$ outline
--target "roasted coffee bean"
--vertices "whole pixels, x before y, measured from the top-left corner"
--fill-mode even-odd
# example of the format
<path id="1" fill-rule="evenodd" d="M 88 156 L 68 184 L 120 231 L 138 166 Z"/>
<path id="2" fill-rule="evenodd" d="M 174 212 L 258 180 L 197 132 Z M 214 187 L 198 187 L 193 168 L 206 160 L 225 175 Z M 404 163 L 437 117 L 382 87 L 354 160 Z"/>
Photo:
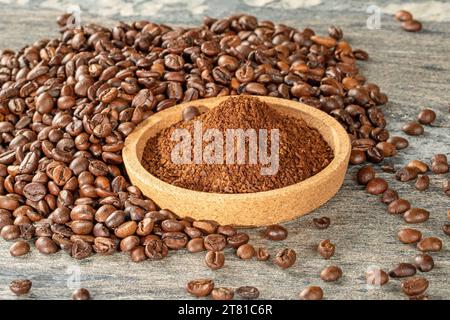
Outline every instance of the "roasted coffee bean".
<path id="1" fill-rule="evenodd" d="M 124 252 L 130 252 L 140 244 L 140 240 L 139 237 L 133 235 L 129 235 L 121 240 L 119 246 L 121 251 Z"/>
<path id="2" fill-rule="evenodd" d="M 5 240 L 14 240 L 18 239 L 21 235 L 20 229 L 19 226 L 15 225 L 7 225 L 3 227 L 0 233 L 1 237 Z"/>
<path id="3" fill-rule="evenodd" d="M 182 112 L 182 117 L 184 121 L 188 121 L 191 120 L 197 116 L 200 115 L 200 112 L 198 108 L 193 106 L 189 106 L 189 107 L 184 108 Z"/>
<path id="4" fill-rule="evenodd" d="M 423 253 L 415 256 L 414 261 L 416 268 L 422 272 L 427 272 L 431 271 L 434 267 L 434 262 L 433 258 L 430 255 Z"/>
<path id="5" fill-rule="evenodd" d="M 51 239 L 47 237 L 40 237 L 36 240 L 35 245 L 36 249 L 41 253 L 46 254 L 51 254 L 56 253 L 59 249 L 55 242 Z"/>
<path id="6" fill-rule="evenodd" d="M 395 190 L 391 189 L 387 189 L 382 195 L 381 200 L 384 204 L 388 205 L 394 201 L 400 198 L 398 194 Z"/>
<path id="7" fill-rule="evenodd" d="M 17 295 L 23 295 L 28 294 L 31 289 L 32 285 L 32 281 L 27 279 L 22 279 L 18 280 L 14 280 L 11 282 L 9 287 L 12 292 Z"/>
<path id="8" fill-rule="evenodd" d="M 417 248 L 421 251 L 423 252 L 436 251 L 440 251 L 442 248 L 442 240 L 436 237 L 429 237 L 421 239 L 417 244 Z"/>
<path id="9" fill-rule="evenodd" d="M 253 300 L 258 298 L 260 294 L 259 290 L 255 287 L 251 286 L 242 286 L 240 287 L 235 290 L 236 294 L 242 298 L 242 299 Z"/>
<path id="10" fill-rule="evenodd" d="M 359 170 L 357 174 L 357 179 L 358 183 L 362 185 L 366 185 L 369 181 L 375 178 L 376 174 L 376 173 L 372 166 L 368 165 L 369 166 L 365 166 L 360 169 Z"/>
<path id="11" fill-rule="evenodd" d="M 30 245 L 26 242 L 22 240 L 20 240 L 12 245 L 10 248 L 9 253 L 10 251 L 11 256 L 16 257 L 26 255 L 30 250 Z"/>
<path id="12" fill-rule="evenodd" d="M 137 247 L 136 247 L 130 251 L 130 257 L 133 262 L 138 263 L 147 260 L 147 256 L 145 254 L 145 249 L 143 246 L 139 246 Z"/>
<path id="13" fill-rule="evenodd" d="M 255 255 L 257 260 L 260 261 L 267 261 L 270 257 L 270 255 L 267 249 L 263 247 L 259 247 L 261 248 L 257 248 L 256 251 Z"/>
<path id="14" fill-rule="evenodd" d="M 47 191 L 46 190 L 45 186 L 40 183 L 37 183 L 33 182 L 28 184 L 24 186 L 23 192 L 24 196 L 28 199 L 36 202 L 42 200 L 45 196 Z"/>
<path id="15" fill-rule="evenodd" d="M 244 260 L 248 260 L 253 258 L 255 256 L 256 252 L 254 247 L 250 244 L 243 244 L 238 248 L 236 253 L 239 258 Z"/>
<path id="16" fill-rule="evenodd" d="M 107 217 L 106 221 L 105 219 L 105 224 L 108 228 L 113 229 L 118 227 L 123 223 L 124 223 L 126 215 L 124 211 L 118 210 L 113 212 Z"/>
<path id="17" fill-rule="evenodd" d="M 93 248 L 96 253 L 98 254 L 105 255 L 109 255 L 113 254 L 116 249 L 117 245 L 115 240 L 111 238 L 98 236 L 94 240 Z"/>
<path id="18" fill-rule="evenodd" d="M 423 277 L 416 276 L 416 277 L 409 278 L 403 281 L 401 285 L 401 287 L 404 293 L 409 296 L 417 296 L 425 292 L 428 288 L 429 284 L 428 280 Z"/>
<path id="19" fill-rule="evenodd" d="M 395 165 L 389 164 L 385 164 L 387 165 L 382 165 L 381 168 L 383 172 L 390 173 L 395 173 L 396 171 L 395 167 L 393 166 Z"/>
<path id="20" fill-rule="evenodd" d="M 411 208 L 403 214 L 404 220 L 408 223 L 421 223 L 427 221 L 429 218 L 430 213 L 427 210 L 419 208 Z"/>
<path id="21" fill-rule="evenodd" d="M 219 225 L 217 222 L 209 220 L 201 220 L 197 221 L 194 221 L 192 226 L 198 229 L 207 234 L 211 234 L 215 233 Z"/>
<path id="22" fill-rule="evenodd" d="M 428 189 L 430 184 L 430 180 L 429 176 L 425 175 L 420 175 L 422 176 L 419 176 L 415 183 L 415 188 L 420 191 L 424 191 Z"/>
<path id="23" fill-rule="evenodd" d="M 328 228 L 331 222 L 331 219 L 328 217 L 321 217 L 319 218 L 313 218 L 313 222 L 316 228 L 322 230 Z"/>
<path id="24" fill-rule="evenodd" d="M 188 239 L 187 235 L 181 232 L 167 232 L 163 234 L 162 239 L 166 246 L 171 249 L 178 250 L 176 249 L 181 249 L 185 247 L 188 241 Z"/>
<path id="25" fill-rule="evenodd" d="M 377 149 L 381 151 L 384 157 L 391 157 L 396 155 L 397 154 L 397 150 L 395 146 L 392 144 L 385 141 L 381 141 L 383 142 L 379 142 L 376 146 Z"/>
<path id="26" fill-rule="evenodd" d="M 145 253 L 147 257 L 151 260 L 160 260 L 164 258 L 168 255 L 168 248 L 164 242 L 158 239 L 151 239 L 145 246 Z"/>
<path id="27" fill-rule="evenodd" d="M 333 282 L 338 280 L 342 277 L 343 273 L 341 268 L 337 266 L 331 265 L 332 266 L 328 266 L 323 269 L 320 274 L 320 278 L 324 281 L 329 282 Z"/>
<path id="28" fill-rule="evenodd" d="M 418 175 L 418 171 L 415 169 L 409 167 L 405 167 L 397 171 L 395 175 L 396 179 L 400 181 L 404 182 L 416 179 Z"/>
<path id="29" fill-rule="evenodd" d="M 203 238 L 196 238 L 189 240 L 189 241 L 186 246 L 187 250 L 192 253 L 200 252 L 205 250 L 204 242 Z"/>
<path id="30" fill-rule="evenodd" d="M 73 241 L 73 244 L 71 250 L 71 256 L 76 259 L 84 259 L 88 257 L 92 254 L 93 249 L 91 245 L 85 241 L 81 240 L 75 240 L 77 241 Z"/>
<path id="31" fill-rule="evenodd" d="M 413 264 L 407 263 L 400 263 L 396 265 L 395 265 L 388 273 L 390 277 L 395 278 L 409 277 L 415 275 L 416 273 L 416 268 Z"/>
<path id="32" fill-rule="evenodd" d="M 381 150 L 377 148 L 369 148 L 366 152 L 368 160 L 373 163 L 378 163 L 382 162 L 384 158 L 383 154 Z"/>
<path id="33" fill-rule="evenodd" d="M 249 238 L 248 234 L 239 232 L 234 235 L 227 238 L 227 244 L 236 249 L 242 245 L 248 243 L 249 239 Z"/>
<path id="34" fill-rule="evenodd" d="M 402 131 L 409 135 L 414 136 L 418 136 L 423 134 L 424 133 L 424 129 L 421 124 L 418 123 L 413 121 L 406 124 L 402 127 Z"/>
<path id="35" fill-rule="evenodd" d="M 405 10 L 400 10 L 395 13 L 395 19 L 402 22 L 404 21 L 408 21 L 413 19 L 413 15 L 409 12 Z"/>
<path id="36" fill-rule="evenodd" d="M 374 195 L 378 195 L 384 193 L 388 188 L 388 184 L 384 179 L 380 178 L 372 178 L 367 184 L 365 189 L 366 191 L 367 192 Z"/>
<path id="37" fill-rule="evenodd" d="M 204 238 L 204 246 L 207 250 L 212 251 L 220 251 L 224 250 L 227 244 L 227 240 L 226 240 L 225 236 L 224 236 L 220 234 L 210 234 Z"/>
<path id="38" fill-rule="evenodd" d="M 229 237 L 233 236 L 237 233 L 236 229 L 232 226 L 228 225 L 222 225 L 217 228 L 217 233 L 220 234 L 225 235 L 223 236 Z"/>
<path id="39" fill-rule="evenodd" d="M 80 289 L 76 289 L 72 294 L 72 300 L 90 300 L 91 298 L 90 293 L 87 289 L 83 288 L 78 288 Z"/>
<path id="40" fill-rule="evenodd" d="M 270 240 L 275 241 L 280 241 L 286 239 L 288 234 L 287 230 L 283 227 L 279 225 L 269 225 L 264 231 L 264 237 Z"/>
<path id="41" fill-rule="evenodd" d="M 169 220 L 165 220 L 161 223 L 161 227 L 164 231 L 169 232 L 180 232 L 184 230 L 185 226 L 179 221 L 175 219 L 167 219 Z"/>
<path id="42" fill-rule="evenodd" d="M 366 283 L 373 286 L 381 286 L 386 284 L 389 280 L 389 275 L 384 271 L 385 270 L 372 268 L 373 269 L 368 270 L 365 275 L 366 277 Z"/>
<path id="43" fill-rule="evenodd" d="M 291 268 L 289 267 L 293 266 L 296 260 L 296 252 L 292 249 L 286 248 L 278 252 L 274 259 L 274 263 L 281 268 L 284 269 Z"/>
<path id="44" fill-rule="evenodd" d="M 220 288 L 214 288 L 211 292 L 211 296 L 213 300 L 232 300 L 234 296 L 234 290 L 230 288 L 218 287 Z"/>
<path id="45" fill-rule="evenodd" d="M 443 230 L 446 235 L 449 236 L 450 236 L 450 224 L 447 224 L 443 226 Z"/>
<path id="46" fill-rule="evenodd" d="M 436 118 L 436 114 L 433 110 L 429 109 L 425 109 L 421 110 L 418 116 L 418 122 L 424 125 L 428 125 L 433 123 L 434 122 Z"/>
<path id="47" fill-rule="evenodd" d="M 361 164 L 365 162 L 367 158 L 366 159 L 366 154 L 364 151 L 355 149 L 352 149 L 349 161 L 351 164 L 356 165 Z"/>
<path id="48" fill-rule="evenodd" d="M 324 258 L 327 259 L 331 258 L 334 254 L 335 250 L 335 245 L 332 243 L 331 243 L 329 239 L 325 239 L 327 240 L 322 240 L 319 244 L 317 248 L 318 253 Z"/>
<path id="49" fill-rule="evenodd" d="M 409 32 L 418 32 L 422 30 L 422 23 L 418 21 L 413 19 L 411 20 L 407 20 L 402 22 L 401 25 L 402 29 Z"/>
<path id="50" fill-rule="evenodd" d="M 433 174 L 434 173 L 437 174 L 443 174 L 449 172 L 449 166 L 447 158 L 448 157 L 444 154 L 437 154 L 433 156 L 431 161 Z"/>
<path id="51" fill-rule="evenodd" d="M 391 214 L 402 214 L 411 208 L 410 202 L 404 199 L 397 199 L 389 204 L 387 208 L 387 211 Z"/>
<path id="52" fill-rule="evenodd" d="M 331 26 L 328 28 L 328 32 L 329 36 L 337 40 L 340 40 L 343 36 L 343 32 L 341 28 L 335 26 Z"/>
<path id="53" fill-rule="evenodd" d="M 198 279 L 190 281 L 186 284 L 186 288 L 187 292 L 197 297 L 204 297 L 209 295 L 214 288 L 214 284 L 213 280 L 209 279 Z"/>
<path id="54" fill-rule="evenodd" d="M 421 240 L 422 237 L 422 233 L 418 230 L 410 228 L 405 228 L 401 230 L 400 230 L 397 235 L 398 238 L 401 242 L 406 244 L 415 243 Z"/>
<path id="55" fill-rule="evenodd" d="M 208 251 L 205 256 L 205 263 L 210 269 L 215 270 L 222 268 L 225 262 L 225 257 L 222 251 Z"/>
<path id="56" fill-rule="evenodd" d="M 402 137 L 394 136 L 388 139 L 387 142 L 393 144 L 396 148 L 398 150 L 404 149 L 408 147 L 409 145 L 409 141 Z"/>
<path id="57" fill-rule="evenodd" d="M 134 221 L 129 221 L 122 224 L 115 229 L 114 234 L 119 238 L 125 238 L 132 235 L 136 232 L 137 228 L 137 223 Z"/>
<path id="58" fill-rule="evenodd" d="M 323 290 L 318 286 L 308 286 L 300 292 L 299 296 L 300 300 L 322 300 L 323 298 Z"/>

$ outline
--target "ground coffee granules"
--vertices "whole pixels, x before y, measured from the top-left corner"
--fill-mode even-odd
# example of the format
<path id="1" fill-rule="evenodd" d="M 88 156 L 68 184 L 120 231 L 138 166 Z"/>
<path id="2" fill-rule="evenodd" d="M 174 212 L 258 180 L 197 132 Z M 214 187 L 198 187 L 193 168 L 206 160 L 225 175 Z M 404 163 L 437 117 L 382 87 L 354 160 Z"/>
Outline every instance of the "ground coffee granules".
<path id="1" fill-rule="evenodd" d="M 247 96 L 241 96 L 228 99 L 213 110 L 188 121 L 178 123 L 164 130 L 157 135 L 149 139 L 143 154 L 142 163 L 147 170 L 160 179 L 177 186 L 200 191 L 222 193 L 245 193 L 271 190 L 294 184 L 314 175 L 327 166 L 333 158 L 333 152 L 317 130 L 311 128 L 301 119 L 285 116 L 262 101 L 256 98 Z M 266 129 L 268 138 L 274 128 L 279 130 L 279 163 L 278 170 L 263 176 L 261 168 L 266 166 L 260 163 L 250 163 L 250 139 L 246 139 L 245 156 L 245 164 L 229 164 L 225 159 L 220 163 L 211 164 L 194 162 L 179 164 L 173 162 L 172 152 L 180 141 L 173 139 L 174 131 L 186 128 L 193 137 L 196 123 L 201 123 L 201 129 L 203 134 L 209 129 L 217 129 L 225 136 L 221 142 L 223 150 L 227 150 L 226 143 L 227 129 L 255 129 L 258 133 L 262 129 Z M 268 156 L 272 156 L 271 151 L 273 141 L 269 137 L 267 143 Z M 236 143 L 233 152 L 233 156 L 237 156 L 237 147 L 240 143 Z M 190 161 L 195 156 L 192 151 Z M 194 148 L 194 141 L 191 141 L 191 147 Z M 263 151 L 259 149 L 258 154 Z"/>

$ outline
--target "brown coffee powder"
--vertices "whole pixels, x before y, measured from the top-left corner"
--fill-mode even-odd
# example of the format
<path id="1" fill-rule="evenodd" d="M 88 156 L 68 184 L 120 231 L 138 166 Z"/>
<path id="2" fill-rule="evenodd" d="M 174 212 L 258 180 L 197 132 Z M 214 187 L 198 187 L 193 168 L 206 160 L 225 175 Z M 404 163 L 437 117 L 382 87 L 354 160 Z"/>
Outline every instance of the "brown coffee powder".
<path id="1" fill-rule="evenodd" d="M 317 130 L 309 127 L 302 119 L 284 116 L 270 106 L 256 98 L 248 96 L 241 96 L 228 99 L 212 110 L 189 121 L 181 122 L 163 130 L 157 135 L 149 139 L 144 150 L 142 161 L 143 166 L 153 175 L 164 181 L 177 186 L 189 189 L 208 192 L 225 193 L 249 193 L 276 189 L 297 183 L 314 175 L 326 167 L 333 158 L 333 152 Z M 267 129 L 267 155 L 271 156 L 272 141 L 270 137 L 273 129 L 278 129 L 279 135 L 279 164 L 278 171 L 271 175 L 262 175 L 261 168 L 268 167 L 268 164 L 250 163 L 249 149 L 250 139 L 245 139 L 245 164 L 228 164 L 225 154 L 222 164 L 193 163 L 179 164 L 173 162 L 172 151 L 180 141 L 173 141 L 172 136 L 177 129 L 186 129 L 193 137 L 195 128 L 195 122 L 202 124 L 201 132 L 205 133 L 209 129 L 218 129 L 224 136 L 221 146 L 226 150 L 226 135 L 227 129 L 255 129 L 257 133 L 261 129 Z M 210 141 L 205 141 L 202 145 L 203 149 Z M 236 146 L 233 150 L 233 156 L 237 155 Z M 189 155 L 189 160 L 193 160 L 193 152 Z M 194 147 L 193 138 L 190 146 Z M 258 149 L 258 157 L 262 150 Z"/>

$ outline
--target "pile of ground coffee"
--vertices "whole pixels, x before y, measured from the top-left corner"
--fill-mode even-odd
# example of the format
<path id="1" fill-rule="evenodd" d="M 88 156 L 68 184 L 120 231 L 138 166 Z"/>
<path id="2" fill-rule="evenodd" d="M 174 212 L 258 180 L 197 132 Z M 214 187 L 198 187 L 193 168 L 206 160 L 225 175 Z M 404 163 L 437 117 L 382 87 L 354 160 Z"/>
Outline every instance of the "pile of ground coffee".
<path id="1" fill-rule="evenodd" d="M 208 192 L 225 193 L 245 193 L 272 190 L 294 184 L 313 176 L 327 166 L 333 158 L 333 151 L 317 130 L 309 127 L 302 119 L 284 116 L 276 110 L 257 98 L 246 96 L 229 98 L 214 109 L 191 120 L 180 122 L 162 131 L 147 142 L 142 159 L 143 166 L 151 173 L 160 179 L 174 185 L 189 189 Z M 259 162 L 255 163 L 250 162 L 250 139 L 245 139 L 245 162 L 230 164 L 225 159 L 220 163 L 191 162 L 182 164 L 174 162 L 172 154 L 180 140 L 174 139 L 175 130 L 186 129 L 193 137 L 196 123 L 201 125 L 203 136 L 208 129 L 217 129 L 224 137 L 220 143 L 227 152 L 226 137 L 227 129 L 253 129 L 258 132 L 265 128 L 267 135 L 267 155 L 271 158 L 272 146 L 271 133 L 275 128 L 279 131 L 278 166 L 272 173 L 263 175 L 261 169 L 266 166 Z M 238 139 L 232 151 L 233 156 L 237 156 Z M 189 160 L 193 160 L 195 152 L 191 152 Z M 259 158 L 261 149 L 257 149 L 257 153 Z M 194 150 L 194 140 L 190 144 Z M 222 157 L 229 157 L 228 153 Z"/>

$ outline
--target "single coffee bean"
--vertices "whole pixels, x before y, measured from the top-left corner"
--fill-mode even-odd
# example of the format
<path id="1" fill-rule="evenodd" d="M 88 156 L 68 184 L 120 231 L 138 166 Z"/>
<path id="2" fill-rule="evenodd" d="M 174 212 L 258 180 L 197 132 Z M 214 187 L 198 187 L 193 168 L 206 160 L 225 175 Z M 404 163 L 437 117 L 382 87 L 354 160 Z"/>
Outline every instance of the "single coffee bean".
<path id="1" fill-rule="evenodd" d="M 417 296 L 423 293 L 428 289 L 429 283 L 427 279 L 423 277 L 416 276 L 416 277 L 409 278 L 403 281 L 401 285 L 401 287 L 404 293 L 409 296 Z"/>
<path id="2" fill-rule="evenodd" d="M 186 234 L 181 232 L 167 232 L 163 234 L 162 239 L 162 240 L 166 246 L 170 249 L 176 250 L 184 248 L 187 244 L 188 242 L 188 238 Z"/>
<path id="3" fill-rule="evenodd" d="M 404 182 L 416 179 L 418 175 L 418 171 L 415 169 L 409 167 L 405 167 L 397 171 L 395 176 L 398 181 Z"/>
<path id="4" fill-rule="evenodd" d="M 78 260 L 84 259 L 88 257 L 92 254 L 93 249 L 91 245 L 87 242 L 83 240 L 79 239 L 80 240 L 73 241 L 73 244 L 71 250 L 71 256 L 76 259 L 80 259 Z"/>
<path id="5" fill-rule="evenodd" d="M 431 271 L 434 267 L 434 262 L 433 258 L 429 255 L 425 253 L 423 253 L 415 256 L 414 261 L 415 264 L 418 270 L 419 270 L 422 272 L 427 272 Z"/>
<path id="6" fill-rule="evenodd" d="M 407 148 L 409 145 L 409 143 L 407 139 L 403 138 L 404 137 L 393 136 L 388 139 L 387 142 L 392 144 L 399 150 Z"/>
<path id="7" fill-rule="evenodd" d="M 279 225 L 273 225 L 266 227 L 266 229 L 264 231 L 264 235 L 267 239 L 275 241 L 278 241 L 286 239 L 288 234 L 287 230 L 283 227 Z"/>
<path id="8" fill-rule="evenodd" d="M 397 150 L 395 146 L 392 144 L 385 141 L 384 141 L 377 143 L 376 148 L 379 149 L 381 151 L 384 157 L 391 157 L 396 155 L 397 154 Z"/>
<path id="9" fill-rule="evenodd" d="M 28 199 L 36 202 L 42 200 L 45 196 L 47 191 L 44 185 L 40 183 L 33 182 L 28 184 L 24 186 L 23 192 L 24 196 Z"/>
<path id="10" fill-rule="evenodd" d="M 224 250 L 227 244 L 227 240 L 226 240 L 225 236 L 224 236 L 220 234 L 210 234 L 204 238 L 204 246 L 207 250 L 214 251 L 220 251 Z"/>
<path id="11" fill-rule="evenodd" d="M 444 154 L 437 154 L 432 157 L 431 164 L 432 172 L 436 174 L 444 174 L 448 172 L 449 172 L 449 166 L 447 158 L 448 157 Z"/>
<path id="12" fill-rule="evenodd" d="M 409 135 L 414 136 L 418 136 L 423 134 L 424 133 L 424 129 L 422 125 L 417 122 L 411 121 L 413 122 L 409 122 L 402 127 L 402 131 Z"/>
<path id="13" fill-rule="evenodd" d="M 384 204 L 388 205 L 394 201 L 400 198 L 398 194 L 395 190 L 391 189 L 387 189 L 382 195 L 381 200 Z"/>
<path id="14" fill-rule="evenodd" d="M 22 240 L 20 240 L 12 245 L 10 248 L 10 252 L 11 256 L 15 257 L 22 256 L 26 254 L 30 251 L 30 245 L 26 242 Z"/>
<path id="15" fill-rule="evenodd" d="M 332 282 L 336 281 L 341 278 L 343 273 L 341 268 L 337 266 L 331 265 L 332 266 L 328 266 L 323 269 L 320 274 L 320 278 L 324 281 L 328 282 Z"/>
<path id="16" fill-rule="evenodd" d="M 332 243 L 331 243 L 329 239 L 325 239 L 327 240 L 322 240 L 319 244 L 317 248 L 318 253 L 324 258 L 327 259 L 329 259 L 334 255 L 335 251 L 335 245 Z"/>
<path id="17" fill-rule="evenodd" d="M 236 253 L 239 258 L 244 260 L 248 260 L 253 258 L 255 256 L 256 252 L 254 247 L 250 244 L 243 244 L 238 248 Z"/>
<path id="18" fill-rule="evenodd" d="M 205 263 L 210 269 L 215 270 L 219 269 L 223 267 L 225 262 L 225 257 L 222 251 L 208 251 L 205 256 Z"/>
<path id="19" fill-rule="evenodd" d="M 419 176 L 415 183 L 415 188 L 420 191 L 424 191 L 428 189 L 430 184 L 430 179 L 428 175 L 423 175 Z"/>
<path id="20" fill-rule="evenodd" d="M 130 252 L 140 244 L 140 240 L 139 237 L 132 235 L 131 235 L 122 239 L 119 244 L 120 250 L 123 252 Z"/>
<path id="21" fill-rule="evenodd" d="M 186 246 L 187 250 L 192 253 L 200 252 L 205 250 L 204 242 L 203 238 L 194 238 L 189 241 Z"/>
<path id="22" fill-rule="evenodd" d="M 184 230 L 185 226 L 179 221 L 175 219 L 167 219 L 169 220 L 165 220 L 161 223 L 161 227 L 164 231 L 169 232 L 180 232 Z"/>
<path id="23" fill-rule="evenodd" d="M 367 157 L 368 160 L 373 163 L 378 163 L 382 162 L 384 158 L 383 154 L 381 150 L 375 147 L 376 148 L 370 148 L 366 151 Z"/>
<path id="24" fill-rule="evenodd" d="M 374 169 L 371 165 L 367 165 L 369 166 L 365 166 L 360 169 L 357 174 L 357 179 L 358 183 L 362 185 L 366 185 L 369 181 L 375 178 L 376 174 L 376 173 Z"/>
<path id="25" fill-rule="evenodd" d="M 261 247 L 256 249 L 256 253 L 255 255 L 257 260 L 260 261 L 267 261 L 270 257 L 270 255 L 267 249 L 263 247 Z"/>
<path id="26" fill-rule="evenodd" d="M 300 300 L 322 300 L 323 296 L 323 290 L 318 286 L 308 286 L 300 292 L 299 296 Z"/>
<path id="27" fill-rule="evenodd" d="M 115 229 L 115 232 L 114 232 L 117 237 L 122 239 L 132 235 L 136 232 L 137 228 L 137 223 L 134 221 L 129 221 L 122 224 Z"/>
<path id="28" fill-rule="evenodd" d="M 21 279 L 19 280 L 13 280 L 10 284 L 10 289 L 14 294 L 19 295 L 24 295 L 28 293 L 31 289 L 32 285 L 32 281 L 31 281 L 27 279 Z"/>
<path id="29" fill-rule="evenodd" d="M 388 205 L 387 210 L 390 214 L 402 214 L 411 208 L 410 202 L 404 199 L 397 199 Z"/>
<path id="30" fill-rule="evenodd" d="M 7 225 L 3 227 L 0 233 L 1 237 L 5 240 L 7 241 L 11 240 L 15 240 L 19 238 L 21 235 L 20 229 L 19 226 L 13 225 Z"/>
<path id="31" fill-rule="evenodd" d="M 91 298 L 90 293 L 87 289 L 83 288 L 78 288 L 80 289 L 76 289 L 72 294 L 72 300 L 90 300 Z"/>
<path id="32" fill-rule="evenodd" d="M 211 234 L 215 233 L 219 225 L 217 222 L 209 220 L 201 220 L 197 221 L 194 221 L 193 223 L 193 227 L 197 228 L 203 232 L 207 234 Z"/>
<path id="33" fill-rule="evenodd" d="M 316 228 L 322 230 L 328 228 L 331 222 L 331 219 L 328 217 L 321 217 L 319 218 L 313 218 L 313 222 Z"/>
<path id="34" fill-rule="evenodd" d="M 429 109 L 425 109 L 421 110 L 418 116 L 418 122 L 422 124 L 427 125 L 431 124 L 435 121 L 436 117 L 436 113 L 433 110 Z"/>
<path id="35" fill-rule="evenodd" d="M 400 10 L 395 13 L 395 19 L 402 22 L 405 21 L 409 21 L 413 19 L 413 15 L 409 12 L 405 10 Z"/>
<path id="36" fill-rule="evenodd" d="M 229 288 L 220 287 L 218 288 L 214 288 L 211 293 L 211 296 L 213 300 L 232 300 L 234 296 L 234 292 L 233 289 Z"/>
<path id="37" fill-rule="evenodd" d="M 432 251 L 430 252 L 439 251 L 442 249 L 442 240 L 436 237 L 426 237 L 428 238 L 424 238 L 417 243 L 417 247 L 420 251 L 425 252 Z"/>
<path id="38" fill-rule="evenodd" d="M 40 237 L 36 240 L 35 245 L 36 249 L 41 253 L 46 254 L 51 254 L 56 253 L 59 249 L 56 243 L 51 239 L 47 237 Z"/>
<path id="39" fill-rule="evenodd" d="M 168 255 L 168 248 L 164 242 L 158 239 L 151 239 L 145 246 L 145 253 L 147 257 L 151 260 L 160 260 L 164 258 Z"/>
<path id="40" fill-rule="evenodd" d="M 138 246 L 136 247 L 130 251 L 130 257 L 133 262 L 138 263 L 147 260 L 147 257 L 145 253 L 145 247 L 141 246 Z"/>
<path id="41" fill-rule="evenodd" d="M 408 168 L 414 169 L 418 172 L 421 173 L 425 173 L 429 170 L 429 166 L 424 162 L 419 160 L 412 160 L 405 166 Z"/>
<path id="42" fill-rule="evenodd" d="M 253 300 L 258 298 L 260 294 L 259 290 L 255 287 L 251 286 L 243 286 L 236 289 L 236 294 L 242 298 L 242 299 Z"/>
<path id="43" fill-rule="evenodd" d="M 404 220 L 408 223 L 421 223 L 427 221 L 429 218 L 430 213 L 427 210 L 419 208 L 411 208 L 403 214 Z"/>
<path id="44" fill-rule="evenodd" d="M 239 232 L 234 235 L 227 238 L 227 243 L 232 247 L 236 249 L 242 245 L 248 243 L 249 239 L 249 238 L 248 234 Z"/>
<path id="45" fill-rule="evenodd" d="M 296 252 L 292 249 L 287 248 L 278 252 L 275 258 L 274 259 L 274 263 L 281 268 L 284 269 L 291 268 L 289 267 L 293 266 L 296 260 Z"/>
<path id="46" fill-rule="evenodd" d="M 374 195 L 378 195 L 383 193 L 387 190 L 388 186 L 388 184 L 385 179 L 379 178 L 372 178 L 367 184 L 365 189 L 366 191 L 367 192 Z"/>
<path id="47" fill-rule="evenodd" d="M 412 19 L 414 20 L 407 20 L 402 22 L 401 25 L 402 29 L 409 32 L 417 32 L 421 31 L 422 27 L 421 21 L 420 23 L 419 21 Z"/>
<path id="48" fill-rule="evenodd" d="M 190 281 L 186 284 L 186 288 L 187 292 L 197 297 L 204 297 L 209 295 L 214 288 L 214 284 L 213 280 L 209 279 L 198 279 Z"/>
<path id="49" fill-rule="evenodd" d="M 223 236 L 229 237 L 234 236 L 237 232 L 235 228 L 233 226 L 229 225 L 222 225 L 217 228 L 217 233 L 220 234 L 225 235 Z"/>
<path id="50" fill-rule="evenodd" d="M 400 230 L 397 235 L 398 238 L 402 243 L 407 244 L 415 243 L 421 240 L 422 236 L 422 233 L 418 230 L 410 228 L 405 228 L 401 230 Z"/>
<path id="51" fill-rule="evenodd" d="M 416 273 L 416 268 L 413 264 L 407 263 L 400 263 L 396 265 L 388 273 L 390 277 L 395 278 L 409 277 L 415 275 Z"/>
<path id="52" fill-rule="evenodd" d="M 352 149 L 350 156 L 349 162 L 354 165 L 356 165 L 364 163 L 366 160 L 366 154 L 364 151 L 355 149 Z"/>
<path id="53" fill-rule="evenodd" d="M 373 269 L 368 270 L 365 275 L 366 277 L 366 283 L 373 286 L 381 286 L 386 284 L 389 280 L 389 275 L 384 271 L 385 270 L 372 268 Z"/>
<path id="54" fill-rule="evenodd" d="M 191 120 L 197 116 L 200 115 L 200 112 L 198 108 L 194 106 L 189 106 L 185 108 L 184 108 L 182 112 L 182 117 L 184 121 L 188 121 Z"/>

